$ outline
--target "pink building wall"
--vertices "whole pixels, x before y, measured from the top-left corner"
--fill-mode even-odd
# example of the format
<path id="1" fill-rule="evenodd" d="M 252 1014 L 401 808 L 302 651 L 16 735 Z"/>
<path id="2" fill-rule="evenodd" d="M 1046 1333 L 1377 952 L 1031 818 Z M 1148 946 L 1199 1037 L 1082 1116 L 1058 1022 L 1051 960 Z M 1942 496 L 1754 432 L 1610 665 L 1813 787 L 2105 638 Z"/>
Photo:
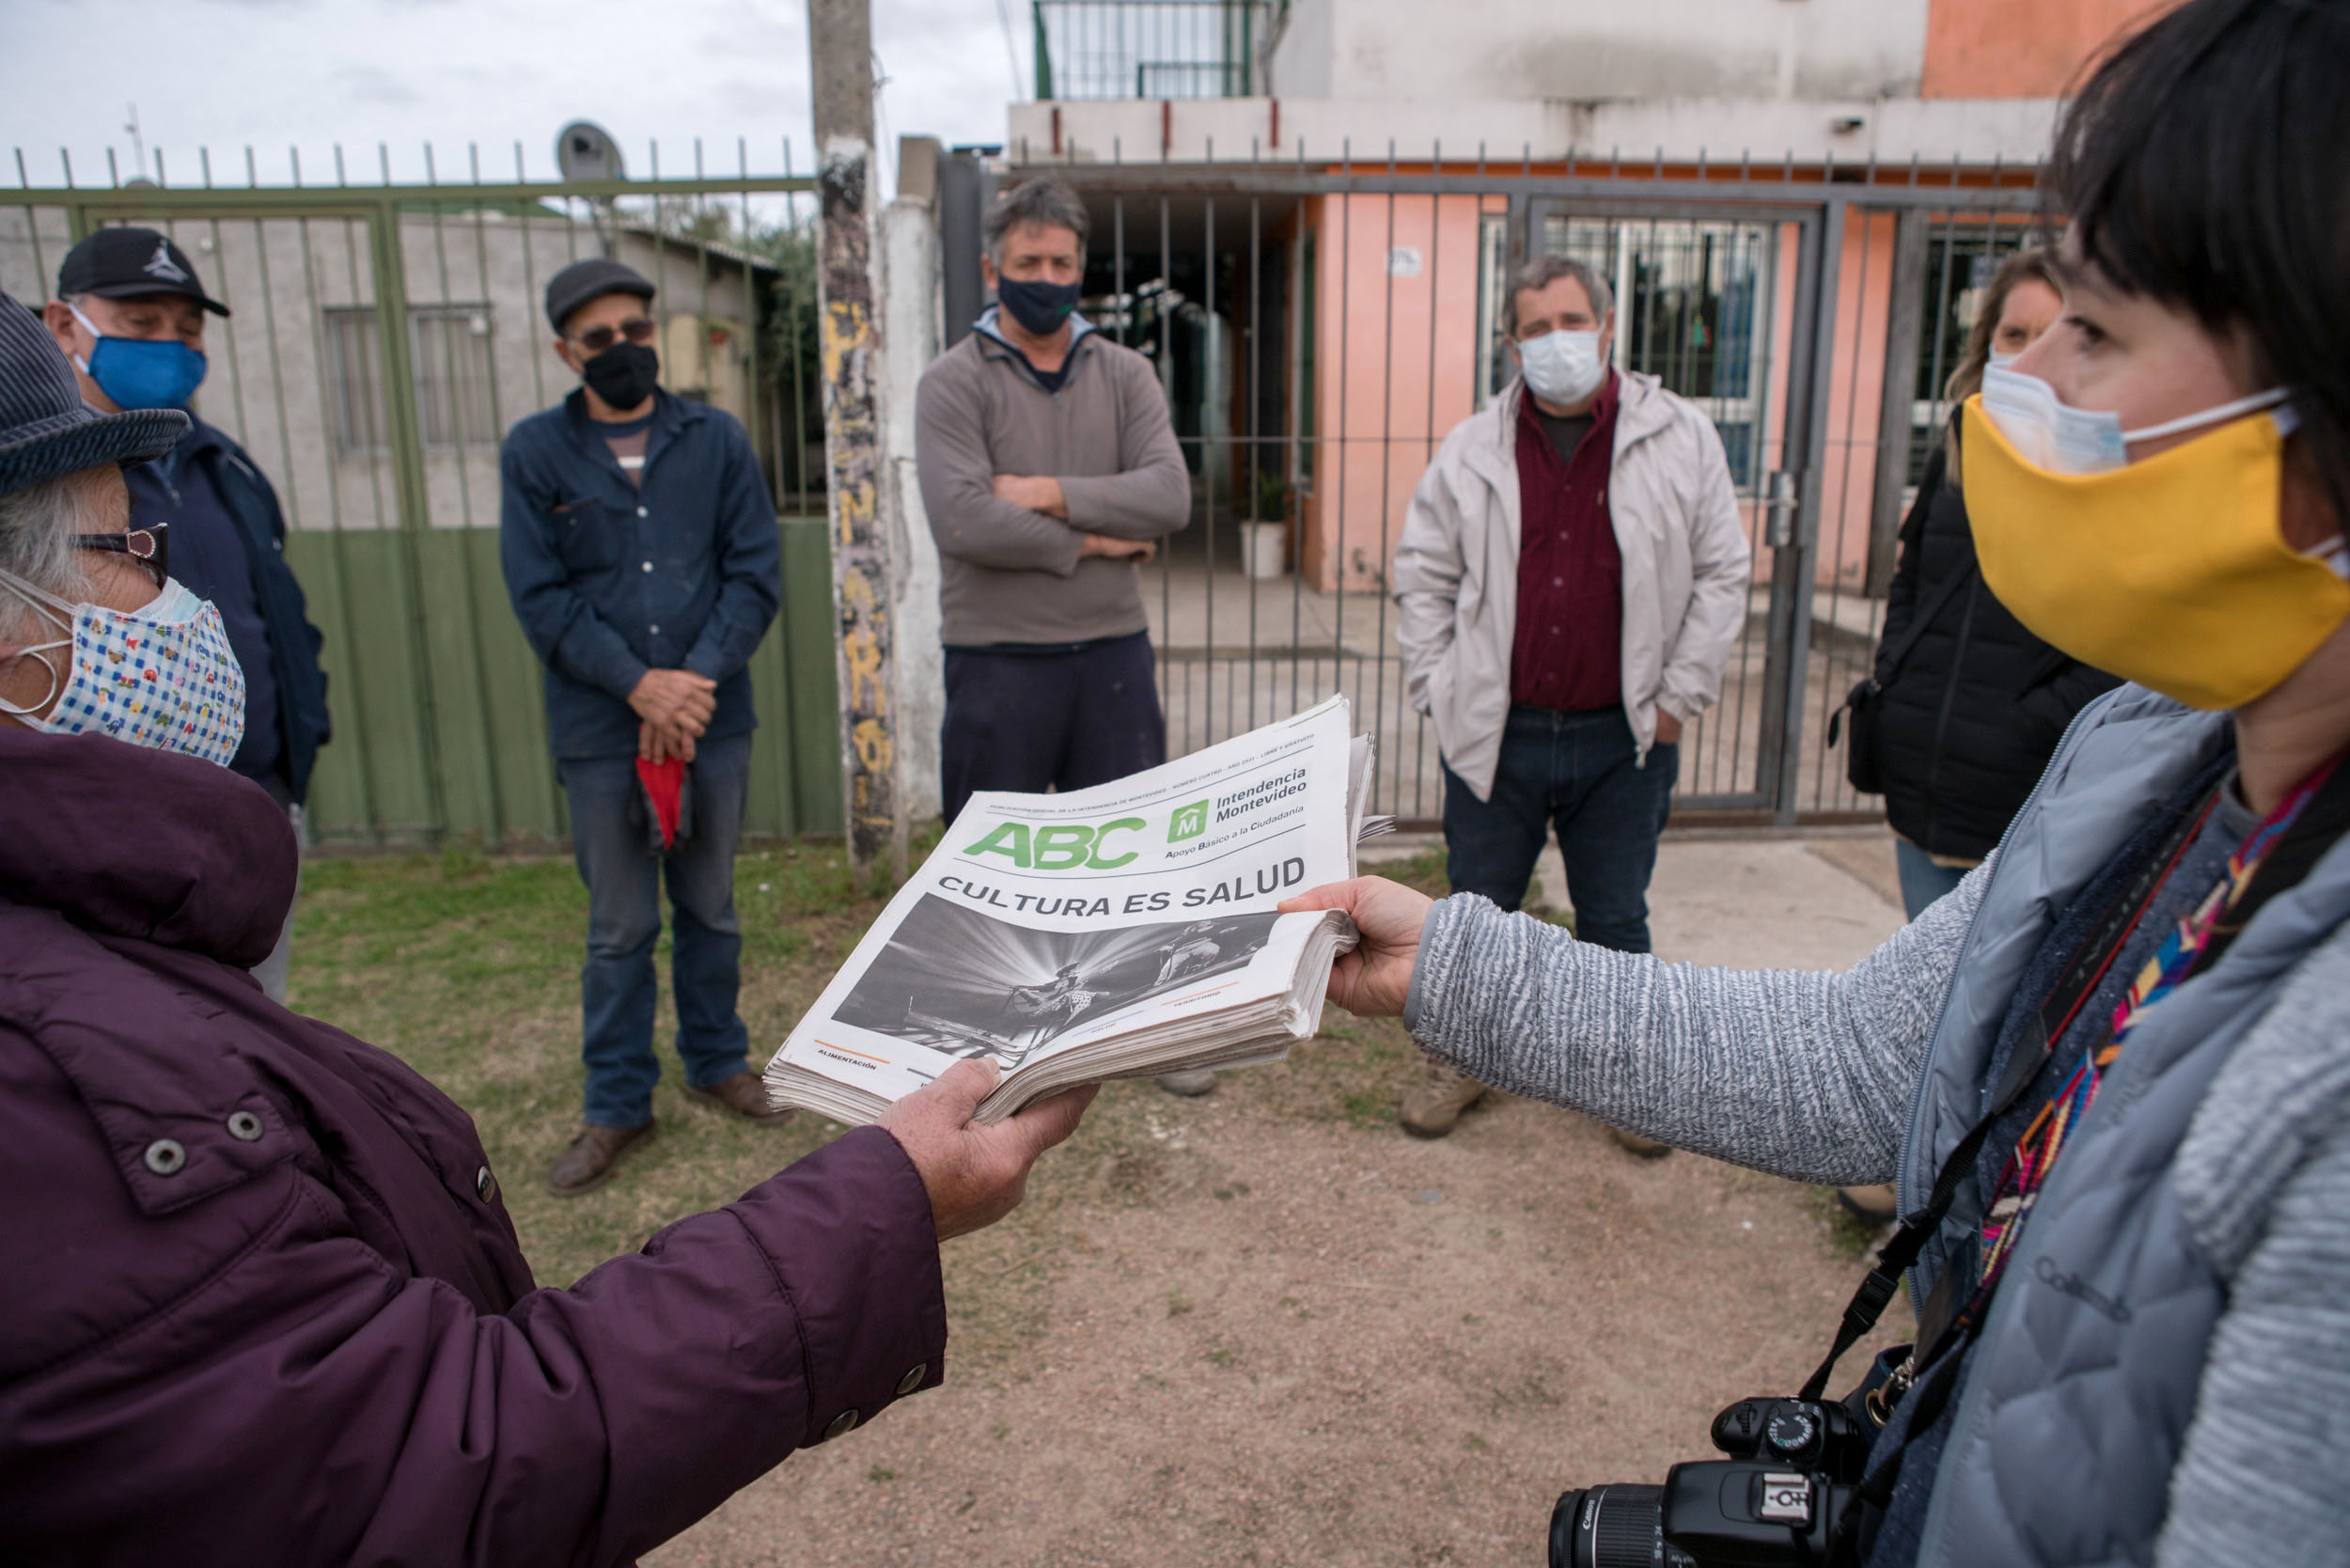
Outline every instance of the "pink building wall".
<path id="1" fill-rule="evenodd" d="M 1315 428 L 1319 438 L 1312 487 L 1301 500 L 1302 534 L 1298 569 L 1320 590 L 1379 591 L 1415 486 L 1442 438 L 1474 409 L 1480 215 L 1507 208 L 1497 197 L 1362 196 L 1310 198 L 1303 221 L 1317 231 Z M 1401 248 L 1418 252 L 1418 276 L 1395 275 L 1389 256 Z"/>
<path id="2" fill-rule="evenodd" d="M 1315 474 L 1300 500 L 1299 570 L 1318 590 L 1380 591 L 1415 487 L 1438 443 L 1474 409 L 1480 218 L 1507 210 L 1500 196 L 1360 196 L 1309 198 L 1299 226 L 1317 233 Z M 1891 213 L 1855 213 L 1846 226 L 1840 267 L 1825 465 L 1815 479 L 1821 501 L 1817 582 L 1859 588 L 1869 562 L 1894 240 Z M 1762 471 L 1790 465 L 1784 451 L 1797 253 L 1797 229 L 1785 225 L 1775 275 Z M 1389 259 L 1399 248 L 1418 251 L 1418 276 L 1398 275 Z M 1767 581 L 1770 557 L 1758 549 L 1757 579 Z M 1750 537 L 1761 538 L 1749 502 Z"/>

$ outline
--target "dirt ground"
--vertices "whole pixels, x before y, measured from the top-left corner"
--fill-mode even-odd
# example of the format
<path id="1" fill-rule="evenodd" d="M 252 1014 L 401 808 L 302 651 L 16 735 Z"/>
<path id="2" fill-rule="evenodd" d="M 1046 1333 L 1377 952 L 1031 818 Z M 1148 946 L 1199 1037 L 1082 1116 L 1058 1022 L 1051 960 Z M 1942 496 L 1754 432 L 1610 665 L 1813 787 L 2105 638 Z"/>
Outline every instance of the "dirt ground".
<path id="1" fill-rule="evenodd" d="M 1652 1163 L 1631 1157 L 1588 1119 L 1526 1101 L 1489 1102 L 1442 1142 L 1414 1141 L 1393 1125 L 1395 1097 L 1418 1069 L 1402 1031 L 1332 1011 L 1320 1038 L 1282 1067 L 1229 1074 L 1207 1099 L 1178 1102 L 1147 1084 L 1111 1085 L 1073 1141 L 1040 1166 L 1029 1204 L 1003 1225 L 948 1247 L 948 1381 L 842 1440 L 797 1456 L 649 1560 L 650 1564 L 1522 1564 L 1541 1561 L 1549 1508 L 1563 1486 L 1659 1477 L 1677 1459 L 1701 1456 L 1707 1421 L 1731 1398 L 1792 1388 L 1810 1370 L 1857 1275 L 1856 1232 L 1820 1192 L 1681 1153 Z M 1842 967 L 1898 926 L 1889 840 L 1881 834 L 1827 839 L 1667 843 L 1653 895 L 1659 952 L 1693 962 Z"/>

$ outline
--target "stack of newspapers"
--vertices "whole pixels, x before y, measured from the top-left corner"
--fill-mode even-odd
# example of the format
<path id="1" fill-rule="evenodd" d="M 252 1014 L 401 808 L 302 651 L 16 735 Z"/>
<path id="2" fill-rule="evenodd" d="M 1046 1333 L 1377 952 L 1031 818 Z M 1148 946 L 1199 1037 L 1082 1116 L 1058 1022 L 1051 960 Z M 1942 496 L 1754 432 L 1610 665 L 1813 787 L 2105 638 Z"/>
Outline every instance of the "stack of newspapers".
<path id="1" fill-rule="evenodd" d="M 772 1099 L 851 1124 L 867 1123 L 963 1058 L 992 1057 L 1002 1075 L 976 1116 L 990 1123 L 1061 1089 L 1104 1079 L 1272 1062 L 1316 1030 L 1330 966 L 1356 939 L 1344 914 L 1277 914 L 1278 902 L 1354 874 L 1356 841 L 1392 828 L 1392 819 L 1364 817 L 1372 775 L 1371 737 L 1351 737 L 1347 700 L 1339 696 L 1293 717 L 1110 784 L 1058 794 L 976 793 L 924 865 L 896 896 L 765 1070 Z"/>

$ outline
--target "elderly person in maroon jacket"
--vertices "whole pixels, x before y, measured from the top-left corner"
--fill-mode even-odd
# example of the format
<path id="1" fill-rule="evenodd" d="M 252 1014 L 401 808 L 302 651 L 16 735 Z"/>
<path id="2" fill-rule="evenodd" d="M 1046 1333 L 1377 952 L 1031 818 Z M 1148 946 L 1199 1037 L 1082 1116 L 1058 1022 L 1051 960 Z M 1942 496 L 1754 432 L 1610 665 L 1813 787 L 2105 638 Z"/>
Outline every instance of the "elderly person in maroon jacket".
<path id="1" fill-rule="evenodd" d="M 1060 1096 L 992 1129 L 968 1122 L 993 1069 L 963 1062 L 877 1126 L 853 1132 L 718 1210 L 682 1220 L 566 1290 L 536 1289 L 470 1119 L 397 1058 L 268 1001 L 248 971 L 268 955 L 293 892 L 297 850 L 282 810 L 223 763 L 236 749 L 243 682 L 214 610 L 170 581 L 162 540 L 129 524 L 121 466 L 164 451 L 185 423 L 171 410 L 102 415 L 83 406 L 69 365 L 24 306 L 0 293 L 0 1561 L 94 1563 L 623 1563 L 682 1529 L 795 1449 L 838 1436 L 944 1375 L 939 1241 L 1009 1213 L 1037 1155 L 1074 1128 L 1086 1093 Z"/>

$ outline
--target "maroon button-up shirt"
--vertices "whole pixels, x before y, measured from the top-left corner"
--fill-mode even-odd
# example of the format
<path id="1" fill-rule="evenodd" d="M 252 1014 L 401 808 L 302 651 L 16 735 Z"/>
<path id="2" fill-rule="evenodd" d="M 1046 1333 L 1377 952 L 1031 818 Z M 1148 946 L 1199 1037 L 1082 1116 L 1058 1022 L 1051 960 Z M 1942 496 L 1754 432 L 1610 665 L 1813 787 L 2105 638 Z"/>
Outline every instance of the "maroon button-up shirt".
<path id="1" fill-rule="evenodd" d="M 1622 564 L 1606 500 L 1621 386 L 1613 370 L 1590 410 L 1591 424 L 1570 459 L 1561 458 L 1542 425 L 1531 393 L 1522 394 L 1514 447 L 1521 507 L 1517 606 L 1512 661 L 1512 701 L 1518 705 L 1574 713 L 1621 705 Z"/>

